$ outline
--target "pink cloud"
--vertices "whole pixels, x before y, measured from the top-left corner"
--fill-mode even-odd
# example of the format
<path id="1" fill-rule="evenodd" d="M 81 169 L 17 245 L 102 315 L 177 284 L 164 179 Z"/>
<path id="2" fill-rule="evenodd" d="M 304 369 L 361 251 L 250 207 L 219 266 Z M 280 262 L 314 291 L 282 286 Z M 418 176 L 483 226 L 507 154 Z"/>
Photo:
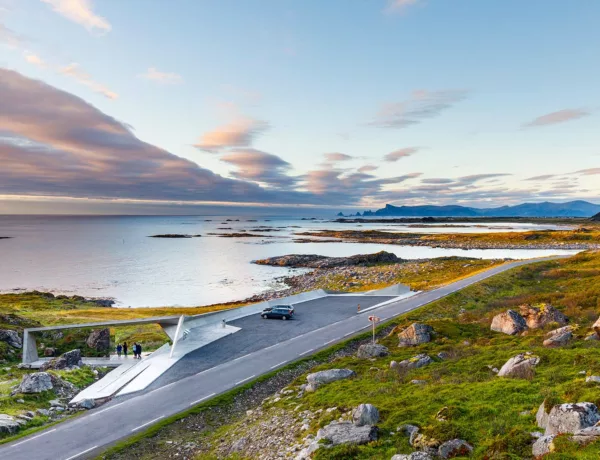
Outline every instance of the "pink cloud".
<path id="1" fill-rule="evenodd" d="M 268 129 L 268 123 L 248 118 L 240 118 L 240 119 L 219 127 L 202 135 L 200 139 L 194 146 L 202 150 L 213 152 L 221 151 L 223 149 L 238 147 L 249 147 L 257 136 L 261 134 Z"/>
<path id="2" fill-rule="evenodd" d="M 590 112 L 582 109 L 565 109 L 543 115 L 536 118 L 530 122 L 525 124 L 524 127 L 533 127 L 550 125 L 569 121 L 578 119 L 590 115 Z"/>
<path id="3" fill-rule="evenodd" d="M 399 149 L 389 153 L 385 155 L 384 160 L 388 162 L 395 162 L 402 158 L 410 156 L 417 152 L 421 148 L 415 147 L 409 147 L 407 148 Z"/>

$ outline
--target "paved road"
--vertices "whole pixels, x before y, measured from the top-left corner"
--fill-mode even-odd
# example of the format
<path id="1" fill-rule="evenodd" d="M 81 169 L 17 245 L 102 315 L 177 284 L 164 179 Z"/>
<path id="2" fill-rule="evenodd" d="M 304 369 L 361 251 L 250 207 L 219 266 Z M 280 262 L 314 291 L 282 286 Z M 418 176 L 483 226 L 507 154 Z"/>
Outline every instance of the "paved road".
<path id="1" fill-rule="evenodd" d="M 182 411 L 201 402 L 251 380 L 278 367 L 315 352 L 345 338 L 364 331 L 369 326 L 366 317 L 371 312 L 364 312 L 339 321 L 237 358 L 130 399 L 112 402 L 75 419 L 67 421 L 47 430 L 0 447 L 0 459 L 21 460 L 72 460 L 92 457 L 100 453 L 104 447 L 143 429 L 164 418 Z M 383 306 L 374 310 L 383 321 L 429 303 L 500 272 L 539 260 L 548 260 L 553 258 L 547 258 L 508 263 L 443 287 Z"/>

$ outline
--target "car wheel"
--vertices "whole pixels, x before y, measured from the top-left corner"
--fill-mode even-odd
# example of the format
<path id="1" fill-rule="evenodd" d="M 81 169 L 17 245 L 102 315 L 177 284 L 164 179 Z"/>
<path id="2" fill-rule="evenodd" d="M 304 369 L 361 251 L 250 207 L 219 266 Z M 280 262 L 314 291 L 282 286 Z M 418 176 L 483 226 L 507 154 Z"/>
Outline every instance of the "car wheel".
<path id="1" fill-rule="evenodd" d="M 268 317 L 265 315 L 261 315 L 262 318 L 265 319 Z"/>
<path id="2" fill-rule="evenodd" d="M 282 316 L 282 320 L 286 320 L 289 318 L 286 316 Z"/>

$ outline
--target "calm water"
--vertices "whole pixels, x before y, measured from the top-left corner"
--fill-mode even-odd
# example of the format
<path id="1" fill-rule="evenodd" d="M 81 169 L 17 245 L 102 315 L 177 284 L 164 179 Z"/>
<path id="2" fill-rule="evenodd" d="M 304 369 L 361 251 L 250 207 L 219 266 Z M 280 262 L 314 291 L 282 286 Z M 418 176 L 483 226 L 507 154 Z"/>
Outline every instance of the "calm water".
<path id="1" fill-rule="evenodd" d="M 0 236 L 14 237 L 0 241 L 0 291 L 29 290 L 33 289 L 94 297 L 115 298 L 118 306 L 133 307 L 179 305 L 194 306 L 242 299 L 269 289 L 281 287 L 276 278 L 289 274 L 289 269 L 252 265 L 250 260 L 292 253 L 319 254 L 330 256 L 342 256 L 386 250 L 406 259 L 427 258 L 456 255 L 483 258 L 527 258 L 555 254 L 570 254 L 577 251 L 537 250 L 463 250 L 387 245 L 339 243 L 293 243 L 293 233 L 306 230 L 367 228 L 419 232 L 428 231 L 437 232 L 519 231 L 541 228 L 530 224 L 492 224 L 488 226 L 445 228 L 429 226 L 417 228 L 394 224 L 373 224 L 353 225 L 285 218 L 256 217 L 257 222 L 249 222 L 250 217 L 240 217 L 238 222 L 226 222 L 236 217 L 172 216 L 130 217 L 0 216 Z M 206 235 L 211 232 L 251 231 L 259 226 L 270 226 L 280 231 L 264 233 L 265 238 L 222 238 Z M 161 233 L 202 234 L 202 238 L 184 239 L 154 239 L 147 236 Z M 231 227 L 233 230 L 218 230 L 217 227 Z"/>

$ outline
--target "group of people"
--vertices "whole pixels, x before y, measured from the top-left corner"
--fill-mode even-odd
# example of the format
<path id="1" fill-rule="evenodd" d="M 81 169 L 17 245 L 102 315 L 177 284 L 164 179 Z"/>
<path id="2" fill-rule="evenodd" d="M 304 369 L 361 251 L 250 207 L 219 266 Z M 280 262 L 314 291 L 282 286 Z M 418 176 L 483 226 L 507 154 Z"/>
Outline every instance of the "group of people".
<path id="1" fill-rule="evenodd" d="M 122 353 L 126 358 L 128 355 L 128 346 L 127 342 L 123 342 L 123 344 L 117 344 L 116 349 L 116 350 L 118 357 L 121 357 Z M 135 342 L 132 348 L 134 359 L 141 359 L 142 350 L 142 346 L 139 343 Z"/>

